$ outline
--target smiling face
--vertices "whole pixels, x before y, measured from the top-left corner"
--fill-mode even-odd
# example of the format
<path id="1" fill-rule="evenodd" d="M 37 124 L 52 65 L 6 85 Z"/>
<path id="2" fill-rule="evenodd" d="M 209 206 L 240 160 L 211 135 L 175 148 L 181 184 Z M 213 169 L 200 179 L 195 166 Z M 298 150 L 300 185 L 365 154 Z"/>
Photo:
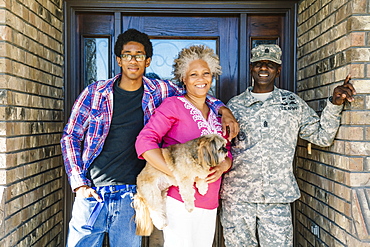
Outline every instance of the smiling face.
<path id="1" fill-rule="evenodd" d="M 212 82 L 212 74 L 207 62 L 201 59 L 197 59 L 189 63 L 189 65 L 188 70 L 187 70 L 183 79 L 183 82 L 186 87 L 187 95 L 193 97 L 205 97 L 207 94 L 211 86 Z"/>
<path id="2" fill-rule="evenodd" d="M 145 68 L 149 66 L 151 59 L 147 58 L 143 61 L 136 61 L 135 57 L 129 61 L 125 61 L 120 57 L 116 57 L 118 65 L 122 68 L 122 73 L 121 84 L 129 83 L 133 84 L 137 84 L 141 86 L 142 82 L 142 78 L 145 72 Z M 130 41 L 123 46 L 121 53 L 122 54 L 137 55 L 142 54 L 146 55 L 144 47 L 141 43 Z"/>
<path id="3" fill-rule="evenodd" d="M 250 65 L 251 73 L 252 76 L 254 80 L 253 92 L 258 93 L 264 93 L 273 91 L 275 78 L 279 76 L 280 75 L 281 67 L 280 65 L 268 60 L 261 60 L 263 61 L 258 61 L 253 63 Z"/>

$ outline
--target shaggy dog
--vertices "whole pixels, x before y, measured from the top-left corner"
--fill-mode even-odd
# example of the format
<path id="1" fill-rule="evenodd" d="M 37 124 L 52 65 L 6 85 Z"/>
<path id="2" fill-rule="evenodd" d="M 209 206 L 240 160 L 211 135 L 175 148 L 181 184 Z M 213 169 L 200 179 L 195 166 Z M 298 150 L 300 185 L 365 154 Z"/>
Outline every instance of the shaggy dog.
<path id="1" fill-rule="evenodd" d="M 165 208 L 167 191 L 170 186 L 178 186 L 182 198 L 186 208 L 190 213 L 194 208 L 194 198 L 195 189 L 193 188 L 194 182 L 200 194 L 205 195 L 208 189 L 208 185 L 205 180 L 209 173 L 211 168 L 217 165 L 224 160 L 227 155 L 226 143 L 226 139 L 216 134 L 209 134 L 189 141 L 185 143 L 172 145 L 162 149 L 162 153 L 166 162 L 174 177 L 169 176 L 153 167 L 153 166 L 147 163 L 145 167 L 137 177 L 137 193 L 134 197 L 134 207 L 136 211 L 135 221 L 137 226 L 136 235 L 149 236 L 152 232 L 154 224 L 158 229 L 162 230 L 167 224 Z"/>

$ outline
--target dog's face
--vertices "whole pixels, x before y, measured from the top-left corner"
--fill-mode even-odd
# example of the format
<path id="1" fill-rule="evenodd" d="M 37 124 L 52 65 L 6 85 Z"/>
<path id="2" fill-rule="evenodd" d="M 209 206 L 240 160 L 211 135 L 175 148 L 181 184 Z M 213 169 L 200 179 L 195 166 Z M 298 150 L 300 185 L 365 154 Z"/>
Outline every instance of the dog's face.
<path id="1" fill-rule="evenodd" d="M 216 134 L 211 134 L 203 136 L 202 136 L 198 138 L 198 158 L 199 164 L 203 167 L 207 166 L 210 167 L 216 166 L 226 158 L 228 151 L 226 148 L 226 143 L 227 143 L 226 139 Z"/>

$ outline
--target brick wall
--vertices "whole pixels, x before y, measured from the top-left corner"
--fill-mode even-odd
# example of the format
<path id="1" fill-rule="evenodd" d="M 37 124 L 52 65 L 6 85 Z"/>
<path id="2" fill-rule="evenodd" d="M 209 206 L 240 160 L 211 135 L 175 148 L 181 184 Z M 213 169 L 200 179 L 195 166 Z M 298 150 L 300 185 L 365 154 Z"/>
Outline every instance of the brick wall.
<path id="1" fill-rule="evenodd" d="M 61 246 L 62 238 L 63 199 L 62 186 L 62 164 L 59 143 L 63 126 L 63 48 L 62 39 L 63 23 L 62 0 L 0 0 L 0 175 L 0 246 Z"/>
<path id="2" fill-rule="evenodd" d="M 326 104 L 325 100 L 332 92 L 334 87 L 342 83 L 347 74 L 351 74 L 357 91 L 356 101 L 350 105 L 346 105 L 343 114 L 340 128 L 333 145 L 328 148 L 322 148 L 312 145 L 312 150 L 310 155 L 307 148 L 308 142 L 300 141 L 297 149 L 296 168 L 297 176 L 302 193 L 302 198 L 295 203 L 296 213 L 296 240 L 297 246 L 370 246 L 370 95 L 370 20 L 370 0 L 304 0 L 299 2 L 298 15 L 298 83 L 297 88 L 298 94 L 320 113 Z"/>

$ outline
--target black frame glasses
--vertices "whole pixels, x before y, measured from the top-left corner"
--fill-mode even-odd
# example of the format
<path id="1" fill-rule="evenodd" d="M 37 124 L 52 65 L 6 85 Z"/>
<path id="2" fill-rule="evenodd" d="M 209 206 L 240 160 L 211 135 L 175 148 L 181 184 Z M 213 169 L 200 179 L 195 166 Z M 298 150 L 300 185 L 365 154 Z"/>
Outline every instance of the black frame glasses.
<path id="1" fill-rule="evenodd" d="M 146 55 L 144 54 L 133 55 L 129 54 L 121 54 L 120 56 L 123 61 L 131 61 L 133 57 L 134 58 L 136 58 L 134 59 L 138 62 L 145 61 L 146 57 Z"/>

